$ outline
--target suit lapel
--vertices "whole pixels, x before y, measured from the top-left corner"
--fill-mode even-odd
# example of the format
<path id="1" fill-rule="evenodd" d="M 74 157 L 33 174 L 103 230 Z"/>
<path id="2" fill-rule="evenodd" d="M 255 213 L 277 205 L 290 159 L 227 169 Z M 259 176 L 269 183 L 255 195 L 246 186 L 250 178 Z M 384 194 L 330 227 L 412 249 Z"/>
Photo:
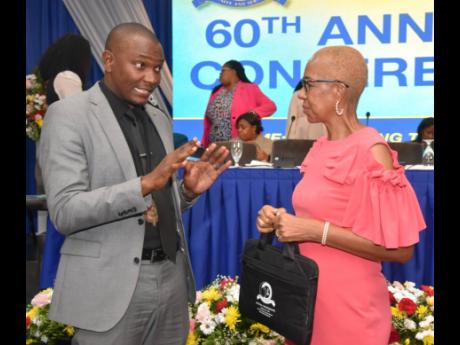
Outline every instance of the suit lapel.
<path id="1" fill-rule="evenodd" d="M 137 177 L 137 175 L 133 159 L 128 145 L 123 133 L 115 116 L 106 98 L 102 92 L 98 83 L 96 83 L 89 91 L 90 94 L 91 110 L 94 115 L 100 123 L 102 129 L 116 156 L 120 166 L 126 179 L 129 180 Z"/>
<path id="2" fill-rule="evenodd" d="M 155 126 L 163 144 L 165 148 L 167 154 L 173 151 L 174 147 L 173 142 L 171 136 L 172 133 L 171 128 L 170 118 L 164 113 L 160 110 L 148 104 L 147 103 L 145 108 L 152 121 Z"/>

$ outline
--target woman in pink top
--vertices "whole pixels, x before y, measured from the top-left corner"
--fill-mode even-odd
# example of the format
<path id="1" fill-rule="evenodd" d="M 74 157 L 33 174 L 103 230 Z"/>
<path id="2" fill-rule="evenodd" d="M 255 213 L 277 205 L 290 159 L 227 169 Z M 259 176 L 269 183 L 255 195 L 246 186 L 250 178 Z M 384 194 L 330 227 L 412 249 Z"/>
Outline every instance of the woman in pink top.
<path id="1" fill-rule="evenodd" d="M 419 241 L 419 232 L 426 227 L 416 196 L 404 173 L 404 168 L 398 164 L 396 152 L 392 151 L 377 131 L 360 123 L 356 114 L 359 98 L 367 82 L 367 67 L 363 56 L 356 50 L 347 46 L 324 47 L 316 52 L 305 68 L 302 91 L 299 96 L 303 102 L 303 110 L 311 123 L 324 123 L 327 129 L 327 136 L 319 137 L 301 165 L 302 178 L 293 193 L 293 205 L 296 215 L 288 214 L 285 210 L 266 205 L 258 212 L 257 225 L 260 232 L 274 231 L 281 242 L 298 241 L 301 253 L 315 260 L 319 267 L 318 290 L 313 325 L 311 345 L 388 345 L 391 327 L 390 307 L 386 282 L 381 272 L 381 261 L 392 261 L 405 262 L 412 257 L 414 244 Z"/>
<path id="2" fill-rule="evenodd" d="M 222 141 L 226 141 L 238 136 L 238 131 L 236 125 L 237 118 L 242 114 L 248 112 L 253 112 L 261 118 L 271 116 L 276 110 L 276 104 L 266 96 L 255 83 L 251 83 L 248 79 L 241 63 L 235 60 L 230 60 L 223 65 L 220 75 L 220 84 L 214 88 L 209 99 L 204 119 L 204 132 L 202 140 L 203 147 L 207 147 L 211 142 Z"/>

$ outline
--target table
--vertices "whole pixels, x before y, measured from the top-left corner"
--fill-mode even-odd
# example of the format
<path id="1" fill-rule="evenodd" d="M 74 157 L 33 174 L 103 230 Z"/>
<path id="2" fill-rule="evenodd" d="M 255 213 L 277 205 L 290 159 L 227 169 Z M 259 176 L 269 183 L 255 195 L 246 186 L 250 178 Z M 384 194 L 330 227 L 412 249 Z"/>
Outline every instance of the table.
<path id="1" fill-rule="evenodd" d="M 299 169 L 246 168 L 226 170 L 209 190 L 203 194 L 194 206 L 183 214 L 185 232 L 189 245 L 192 263 L 197 285 L 200 290 L 215 278 L 217 274 L 236 276 L 240 273 L 240 259 L 245 241 L 250 238 L 258 238 L 259 234 L 255 226 L 257 212 L 265 204 L 270 204 L 276 207 L 285 207 L 289 212 L 293 212 L 291 201 L 292 192 L 300 177 Z M 425 284 L 434 285 L 434 195 L 433 170 L 407 170 L 406 174 L 416 193 L 427 224 L 427 229 L 421 232 L 420 242 L 416 247 L 413 258 L 405 264 L 393 263 L 383 263 L 383 272 L 388 280 L 413 281 L 418 285 Z M 47 234 L 40 283 L 41 288 L 53 286 L 59 259 L 59 250 L 64 239 L 56 230 L 48 218 Z"/>
<path id="2" fill-rule="evenodd" d="M 217 274 L 234 276 L 240 274 L 240 260 L 245 240 L 252 238 L 258 238 L 259 234 L 255 226 L 257 212 L 265 204 L 270 204 L 276 207 L 285 207 L 289 212 L 293 212 L 291 201 L 292 192 L 300 177 L 300 173 L 298 169 L 245 168 L 247 169 L 229 169 L 222 174 L 210 190 L 203 194 L 195 205 L 184 213 L 183 217 L 186 234 L 188 240 L 193 268 L 198 289 L 202 288 L 214 279 Z M 395 263 L 383 263 L 383 273 L 388 280 L 413 281 L 418 285 L 423 284 L 434 285 L 434 174 L 433 170 L 407 170 L 406 174 L 416 193 L 427 224 L 427 229 L 420 233 L 420 241 L 417 245 L 412 259 L 405 264 Z"/>

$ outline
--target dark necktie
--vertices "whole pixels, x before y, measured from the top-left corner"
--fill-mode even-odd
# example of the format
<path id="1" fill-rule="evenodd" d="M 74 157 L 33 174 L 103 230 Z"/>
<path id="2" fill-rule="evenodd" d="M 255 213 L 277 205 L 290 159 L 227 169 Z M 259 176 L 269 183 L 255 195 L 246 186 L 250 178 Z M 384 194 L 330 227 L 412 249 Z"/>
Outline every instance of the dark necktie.
<path id="1" fill-rule="evenodd" d="M 158 218 L 156 224 L 146 223 L 146 231 L 159 231 L 162 246 L 163 250 L 171 261 L 175 262 L 177 247 L 177 227 L 172 196 L 172 182 L 171 178 L 164 187 L 151 193 L 154 201 L 154 205 L 157 210 Z M 137 118 L 141 124 L 142 140 L 138 140 L 138 146 L 145 149 L 141 153 L 141 158 L 143 174 L 150 172 L 157 166 L 166 155 L 164 147 L 156 128 L 144 110 L 136 107 L 132 109 Z"/>

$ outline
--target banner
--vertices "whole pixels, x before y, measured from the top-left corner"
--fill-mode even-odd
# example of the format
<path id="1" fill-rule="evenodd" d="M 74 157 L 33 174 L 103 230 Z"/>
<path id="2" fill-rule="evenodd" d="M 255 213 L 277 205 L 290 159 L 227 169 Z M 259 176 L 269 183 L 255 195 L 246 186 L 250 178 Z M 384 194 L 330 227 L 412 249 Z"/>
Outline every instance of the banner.
<path id="1" fill-rule="evenodd" d="M 248 78 L 259 85 L 263 92 L 275 102 L 278 108 L 275 114 L 263 121 L 265 135 L 275 138 L 284 136 L 289 103 L 295 86 L 302 76 L 306 64 L 314 52 L 324 46 L 337 45 L 349 45 L 359 50 L 366 59 L 369 71 L 369 78 L 358 107 L 358 117 L 366 124 L 366 113 L 370 112 L 369 125 L 377 128 L 390 141 L 402 141 L 411 140 L 422 117 L 434 116 L 433 102 L 434 68 L 434 24 L 433 1 L 421 0 L 402 1 L 397 0 L 375 1 L 353 0 L 348 1 L 330 0 L 319 1 L 294 0 L 173 0 L 173 114 L 176 131 L 201 138 L 203 117 L 212 88 L 219 83 L 219 71 L 225 62 L 232 59 L 239 60 L 244 65 Z"/>

